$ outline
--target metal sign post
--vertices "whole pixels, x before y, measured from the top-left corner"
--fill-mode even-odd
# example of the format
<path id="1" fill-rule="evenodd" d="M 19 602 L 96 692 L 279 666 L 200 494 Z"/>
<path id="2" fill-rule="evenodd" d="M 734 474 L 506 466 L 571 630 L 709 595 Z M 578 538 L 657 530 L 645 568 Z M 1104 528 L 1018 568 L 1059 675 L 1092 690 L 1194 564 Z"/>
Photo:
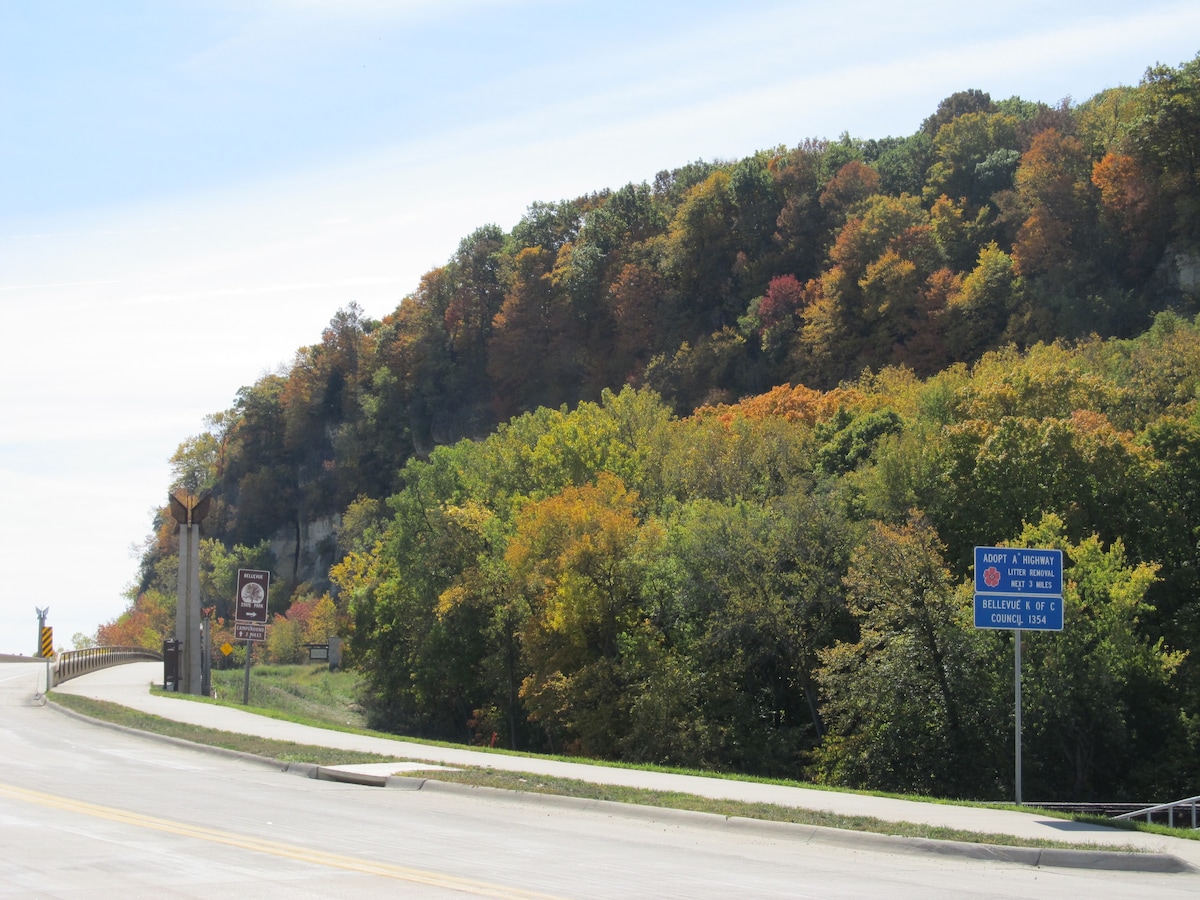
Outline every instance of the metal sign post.
<path id="1" fill-rule="evenodd" d="M 1018 806 L 1022 805 L 1023 792 L 1022 787 L 1023 776 L 1022 757 L 1022 674 L 1021 645 L 1022 633 L 1020 629 L 1014 629 L 1014 686 L 1015 708 L 1015 802 Z"/>
<path id="2" fill-rule="evenodd" d="M 1063 604 L 1062 551 L 1054 549 L 975 547 L 975 564 L 974 626 L 985 629 L 1012 629 L 1014 634 L 1015 766 L 1015 803 L 1022 805 L 1022 658 L 1022 630 L 1061 631 L 1063 627 Z"/>
<path id="3" fill-rule="evenodd" d="M 252 651 L 253 643 L 251 640 L 247 640 L 245 645 L 246 649 L 246 655 L 244 671 L 244 681 L 243 704 L 248 706 L 250 677 Z"/>
<path id="4" fill-rule="evenodd" d="M 236 639 L 246 640 L 246 655 L 244 675 L 243 705 L 248 705 L 253 642 L 266 640 L 270 572 L 263 570 L 239 569 L 237 577 L 234 634 Z"/>

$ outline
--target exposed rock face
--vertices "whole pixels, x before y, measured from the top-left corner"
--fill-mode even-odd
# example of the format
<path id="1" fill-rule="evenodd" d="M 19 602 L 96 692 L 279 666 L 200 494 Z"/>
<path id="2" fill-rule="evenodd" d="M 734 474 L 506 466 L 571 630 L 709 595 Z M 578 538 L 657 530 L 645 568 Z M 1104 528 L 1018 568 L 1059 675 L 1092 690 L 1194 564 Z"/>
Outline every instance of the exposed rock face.
<path id="1" fill-rule="evenodd" d="M 308 581 L 318 593 L 330 588 L 329 570 L 336 561 L 337 547 L 337 530 L 340 523 L 340 516 L 326 516 L 300 525 L 298 537 L 295 528 L 281 530 L 272 537 L 271 548 L 275 555 L 277 573 L 297 584 Z"/>
<path id="2" fill-rule="evenodd" d="M 1183 249 L 1173 245 L 1166 250 L 1158 271 L 1159 276 L 1171 292 L 1190 300 L 1200 299 L 1200 253 L 1190 249 Z"/>
<path id="3" fill-rule="evenodd" d="M 1175 269 L 1178 282 L 1178 287 L 1181 292 L 1193 298 L 1200 296 L 1200 254 L 1179 252 L 1175 256 Z"/>

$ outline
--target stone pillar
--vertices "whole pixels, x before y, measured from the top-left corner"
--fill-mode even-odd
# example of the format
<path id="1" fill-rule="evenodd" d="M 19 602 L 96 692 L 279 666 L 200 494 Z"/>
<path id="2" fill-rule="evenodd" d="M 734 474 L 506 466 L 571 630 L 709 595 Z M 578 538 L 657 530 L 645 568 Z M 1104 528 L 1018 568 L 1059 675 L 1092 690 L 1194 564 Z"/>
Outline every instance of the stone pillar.
<path id="1" fill-rule="evenodd" d="M 191 694 L 202 694 L 200 598 L 199 575 L 199 525 L 181 525 L 179 536 L 178 596 L 175 637 L 180 642 L 179 655 L 179 691 Z"/>
<path id="2" fill-rule="evenodd" d="M 169 498 L 173 516 L 179 524 L 179 556 L 177 608 L 175 637 L 179 642 L 179 692 L 199 695 L 203 693 L 202 658 L 203 645 L 201 629 L 201 602 L 199 578 L 199 558 L 200 522 L 208 512 L 209 496 L 198 498 L 184 492 L 179 492 Z"/>

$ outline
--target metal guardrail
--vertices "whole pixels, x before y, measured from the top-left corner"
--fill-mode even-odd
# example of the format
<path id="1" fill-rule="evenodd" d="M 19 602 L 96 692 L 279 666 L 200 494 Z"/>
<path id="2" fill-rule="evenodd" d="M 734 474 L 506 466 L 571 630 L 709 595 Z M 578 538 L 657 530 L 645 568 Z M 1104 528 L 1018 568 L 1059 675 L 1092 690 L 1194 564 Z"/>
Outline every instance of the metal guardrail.
<path id="1" fill-rule="evenodd" d="M 1181 800 L 1149 807 L 1115 816 L 1114 819 L 1131 819 L 1144 816 L 1147 822 L 1151 822 L 1156 814 L 1167 813 L 1167 820 L 1169 827 L 1175 827 L 1175 811 L 1178 809 L 1185 812 L 1190 809 L 1191 828 L 1195 830 L 1198 826 L 1198 805 L 1200 805 L 1200 795 Z"/>
<path id="2" fill-rule="evenodd" d="M 1126 813 L 1136 813 L 1152 805 L 1150 801 L 1133 802 L 1121 801 L 1026 801 L 1023 805 L 1054 812 L 1067 813 L 1078 813 L 1103 818 L 1113 818 Z"/>
<path id="3" fill-rule="evenodd" d="M 138 647 L 95 647 L 79 650 L 65 651 L 61 653 L 52 667 L 52 685 L 57 685 L 72 678 L 100 669 L 132 662 L 162 660 L 162 653 Z"/>

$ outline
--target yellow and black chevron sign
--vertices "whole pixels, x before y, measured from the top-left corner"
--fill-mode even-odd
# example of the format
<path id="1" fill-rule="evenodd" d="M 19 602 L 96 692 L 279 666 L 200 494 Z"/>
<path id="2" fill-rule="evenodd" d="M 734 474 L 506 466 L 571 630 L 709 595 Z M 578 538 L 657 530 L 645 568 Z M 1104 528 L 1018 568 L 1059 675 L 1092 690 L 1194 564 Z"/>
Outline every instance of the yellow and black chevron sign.
<path id="1" fill-rule="evenodd" d="M 39 656 L 45 658 L 49 658 L 53 657 L 53 628 L 49 626 L 45 626 L 40 629 L 40 649 Z"/>

